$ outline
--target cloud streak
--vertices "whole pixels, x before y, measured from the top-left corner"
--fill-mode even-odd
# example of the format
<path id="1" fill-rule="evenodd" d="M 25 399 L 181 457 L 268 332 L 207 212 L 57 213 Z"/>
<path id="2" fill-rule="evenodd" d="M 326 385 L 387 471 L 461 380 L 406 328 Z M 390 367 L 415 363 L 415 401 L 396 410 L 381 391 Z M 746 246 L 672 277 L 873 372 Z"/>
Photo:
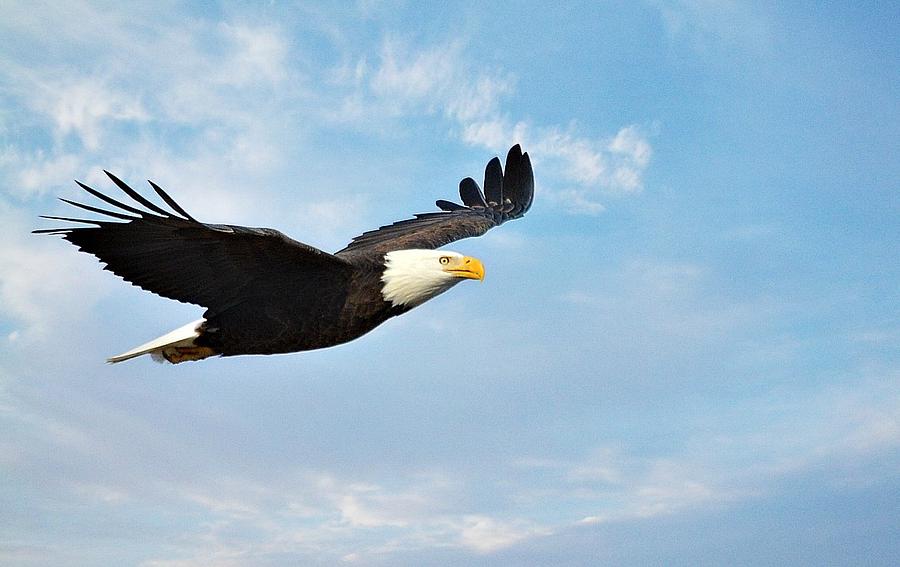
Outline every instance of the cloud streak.
<path id="1" fill-rule="evenodd" d="M 356 90 L 345 98 L 343 120 L 360 120 L 367 116 L 375 116 L 378 123 L 386 116 L 398 118 L 415 113 L 442 114 L 449 122 L 452 131 L 463 143 L 501 153 L 512 143 L 521 143 L 532 152 L 542 172 L 543 189 L 567 211 L 580 214 L 595 214 L 605 210 L 597 199 L 615 194 L 627 194 L 643 190 L 644 173 L 651 163 L 652 149 L 644 129 L 636 125 L 621 127 L 612 137 L 595 139 L 582 135 L 573 123 L 565 127 L 539 125 L 527 120 L 515 120 L 502 110 L 504 98 L 514 96 L 516 85 L 514 77 L 501 70 L 487 70 L 476 67 L 466 60 L 462 43 L 450 43 L 416 50 L 395 39 L 386 39 L 376 62 L 363 58 L 334 74 Z"/>
<path id="2" fill-rule="evenodd" d="M 137 5 L 127 9 L 76 1 L 47 5 L 15 3 L 5 6 L 0 53 L 0 374 L 0 563 L 179 565 L 336 565 L 576 563 L 622 535 L 654 532 L 639 548 L 651 556 L 672 531 L 703 516 L 752 514 L 768 528 L 772 509 L 793 516 L 783 487 L 802 484 L 819 506 L 844 486 L 895 486 L 900 440 L 896 326 L 889 316 L 894 271 L 884 244 L 892 229 L 884 208 L 843 189 L 861 185 L 846 173 L 889 166 L 854 114 L 845 131 L 833 130 L 843 108 L 794 104 L 815 97 L 769 72 L 770 85 L 733 71 L 734 48 L 758 58 L 776 27 L 743 4 L 687 1 L 655 3 L 660 19 L 640 6 L 596 7 L 591 19 L 553 13 L 572 33 L 541 45 L 555 21 L 516 19 L 494 4 L 452 14 L 465 29 L 503 31 L 486 40 L 465 40 L 433 8 L 364 5 L 347 14 L 316 7 Z M 200 365 L 102 365 L 103 356 L 197 317 L 198 307 L 169 302 L 125 285 L 63 241 L 30 235 L 39 214 L 72 214 L 51 196 L 84 198 L 71 179 L 116 191 L 100 170 L 109 169 L 142 191 L 152 177 L 201 220 L 274 227 L 321 248 L 338 249 L 352 234 L 427 208 L 513 142 L 522 143 L 535 160 L 540 205 L 524 220 L 463 244 L 492 263 L 487 286 L 461 288 L 347 346 L 291 356 L 225 358 Z M 630 118 L 619 122 L 572 116 L 524 78 L 555 70 L 591 96 L 624 96 Z M 821 163 L 776 163 L 780 140 L 798 140 L 827 139 L 827 151 L 866 156 L 818 187 Z M 830 530 L 838 517 L 856 542 L 879 510 L 862 510 L 855 519 L 836 506 L 817 515 Z M 819 62 L 808 82 L 832 81 L 851 65 L 806 50 L 785 59 Z M 887 88 L 874 63 L 860 54 L 871 34 L 845 52 L 866 87 Z M 617 78 L 591 85 L 583 69 L 560 69 L 561 57 L 576 50 L 590 60 L 586 74 Z M 599 222 L 571 215 L 596 215 L 630 199 L 635 205 Z M 666 192 L 651 186 L 649 174 L 663 156 Z M 528 35 L 535 58 L 504 48 L 524 45 L 516 33 Z M 802 18 L 786 22 L 805 42 L 820 35 L 797 27 Z M 399 16 L 425 18 L 413 36 Z M 792 128 L 793 112 L 807 113 L 803 131 Z M 531 102 L 527 116 L 513 110 L 519 96 Z M 820 110 L 835 110 L 835 121 L 816 121 Z M 709 544 L 728 548 L 733 532 Z M 721 140 L 747 140 L 738 150 Z M 776 113 L 759 123 L 759 108 Z"/>

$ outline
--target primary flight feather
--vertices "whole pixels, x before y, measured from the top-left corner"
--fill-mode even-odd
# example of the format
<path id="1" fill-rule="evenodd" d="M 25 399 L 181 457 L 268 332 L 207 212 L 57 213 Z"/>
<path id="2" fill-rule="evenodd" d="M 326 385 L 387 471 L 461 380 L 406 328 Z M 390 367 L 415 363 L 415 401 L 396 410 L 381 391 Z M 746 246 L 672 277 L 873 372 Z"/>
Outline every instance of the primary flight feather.
<path id="1" fill-rule="evenodd" d="M 170 210 L 150 201 L 111 173 L 105 173 L 133 203 L 125 203 L 78 182 L 79 187 L 116 210 L 112 210 L 63 199 L 67 204 L 108 217 L 102 220 L 47 216 L 43 218 L 88 225 L 38 230 L 34 233 L 57 234 L 106 263 L 105 269 L 146 290 L 168 298 L 206 307 L 203 318 L 108 360 L 114 363 L 146 354 L 175 363 L 218 355 L 273 354 L 329 347 L 358 338 L 390 318 L 410 310 L 465 279 L 484 279 L 484 268 L 480 260 L 451 251 L 435 249 L 459 239 L 481 235 L 508 220 L 519 218 L 527 212 L 533 200 L 534 180 L 530 158 L 517 144 L 508 151 L 505 168 L 495 156 L 485 168 L 484 192 L 471 177 L 460 181 L 461 204 L 440 200 L 435 203 L 442 210 L 423 214 L 361 234 L 334 255 L 294 240 L 273 229 L 202 223 L 189 214 L 157 184 L 149 184 Z"/>

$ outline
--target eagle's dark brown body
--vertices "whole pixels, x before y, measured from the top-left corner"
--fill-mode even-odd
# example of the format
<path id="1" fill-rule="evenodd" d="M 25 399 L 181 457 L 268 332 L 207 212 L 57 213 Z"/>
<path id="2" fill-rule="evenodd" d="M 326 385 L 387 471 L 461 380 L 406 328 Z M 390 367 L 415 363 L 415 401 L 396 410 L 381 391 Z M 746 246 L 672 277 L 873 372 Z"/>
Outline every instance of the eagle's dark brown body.
<path id="1" fill-rule="evenodd" d="M 207 321 L 204 331 L 195 342 L 199 346 L 207 346 L 223 356 L 246 354 L 274 354 L 318 349 L 338 345 L 362 336 L 391 317 L 404 313 L 408 308 L 392 306 L 388 301 L 354 301 L 353 298 L 369 297 L 364 291 L 380 288 L 384 265 L 369 258 L 356 258 L 347 274 L 338 281 L 314 282 L 313 286 L 304 285 L 310 282 L 298 282 L 294 302 L 268 301 L 240 305 L 220 313 L 208 311 L 204 314 Z M 314 296 L 313 302 L 303 296 Z"/>
<path id="2" fill-rule="evenodd" d="M 360 235 L 334 255 L 296 241 L 275 230 L 203 223 L 193 218 L 157 185 L 150 184 L 169 209 L 147 199 L 107 171 L 107 175 L 134 202 L 124 203 L 80 183 L 84 190 L 115 209 L 111 210 L 62 199 L 69 204 L 108 217 L 103 220 L 45 217 L 89 226 L 36 230 L 37 233 L 58 234 L 105 263 L 105 269 L 144 289 L 164 297 L 205 307 L 204 322 L 190 340 L 172 344 L 186 345 L 187 360 L 211 355 L 270 354 L 316 349 L 340 344 L 361 336 L 392 317 L 413 307 L 388 301 L 382 293 L 386 254 L 406 250 L 431 250 L 462 238 L 477 236 L 507 220 L 521 217 L 532 204 L 534 182 L 530 159 L 516 145 L 508 152 L 505 173 L 497 157 L 490 161 L 485 172 L 484 193 L 471 177 L 460 182 L 461 205 L 441 200 L 436 203 L 442 211 L 422 214 Z"/>

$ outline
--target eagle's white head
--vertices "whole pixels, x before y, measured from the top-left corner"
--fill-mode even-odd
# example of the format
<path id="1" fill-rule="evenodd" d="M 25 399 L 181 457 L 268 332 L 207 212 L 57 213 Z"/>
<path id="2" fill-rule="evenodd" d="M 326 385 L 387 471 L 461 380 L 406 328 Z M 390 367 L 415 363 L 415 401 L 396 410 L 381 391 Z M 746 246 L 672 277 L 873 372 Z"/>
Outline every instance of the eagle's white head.
<path id="1" fill-rule="evenodd" d="M 386 301 L 390 301 L 392 305 L 412 308 L 446 291 L 464 279 L 473 279 L 484 280 L 484 268 L 480 260 L 451 251 L 412 249 L 388 252 L 385 256 L 385 269 L 381 279 L 383 283 L 382 294 Z"/>

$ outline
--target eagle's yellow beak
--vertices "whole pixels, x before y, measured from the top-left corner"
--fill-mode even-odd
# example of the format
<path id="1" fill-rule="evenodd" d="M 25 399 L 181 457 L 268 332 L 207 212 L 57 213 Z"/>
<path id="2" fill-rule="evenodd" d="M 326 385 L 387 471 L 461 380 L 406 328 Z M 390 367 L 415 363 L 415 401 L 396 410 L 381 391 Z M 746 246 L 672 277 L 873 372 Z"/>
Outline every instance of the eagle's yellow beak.
<path id="1" fill-rule="evenodd" d="M 460 278 L 483 280 L 485 273 L 484 267 L 481 261 L 475 257 L 464 256 L 456 263 L 444 269 L 449 273 Z"/>

